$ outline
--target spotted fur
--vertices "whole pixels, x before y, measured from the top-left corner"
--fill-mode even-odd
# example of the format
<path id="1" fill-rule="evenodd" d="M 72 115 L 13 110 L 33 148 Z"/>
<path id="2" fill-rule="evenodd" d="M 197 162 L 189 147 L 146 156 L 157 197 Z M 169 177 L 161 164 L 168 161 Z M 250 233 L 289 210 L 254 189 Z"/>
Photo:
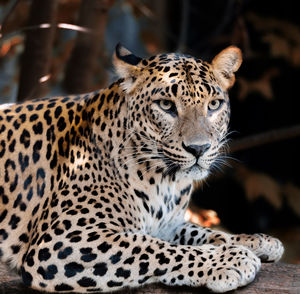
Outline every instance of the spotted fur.
<path id="1" fill-rule="evenodd" d="M 216 56 L 211 64 L 189 56 L 177 54 L 164 54 L 141 60 L 119 44 L 113 61 L 121 78 L 108 88 L 84 95 L 36 100 L 20 104 L 4 105 L 0 111 L 0 259 L 19 270 L 25 284 L 36 289 L 52 292 L 105 292 L 157 282 L 174 285 L 206 286 L 216 292 L 224 292 L 244 285 L 252 281 L 260 267 L 260 260 L 276 261 L 282 256 L 283 248 L 279 240 L 263 235 L 232 235 L 199 227 L 184 221 L 184 213 L 188 205 L 193 180 L 201 180 L 207 177 L 211 169 L 218 161 L 225 143 L 230 112 L 227 90 L 233 85 L 235 72 L 241 64 L 240 49 L 229 47 Z"/>

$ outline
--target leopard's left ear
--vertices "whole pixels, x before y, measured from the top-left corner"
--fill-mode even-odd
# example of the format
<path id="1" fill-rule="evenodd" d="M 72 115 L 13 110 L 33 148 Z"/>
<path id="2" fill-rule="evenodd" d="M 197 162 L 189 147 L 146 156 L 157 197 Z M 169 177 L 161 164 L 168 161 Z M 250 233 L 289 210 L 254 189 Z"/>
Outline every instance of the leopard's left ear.
<path id="1" fill-rule="evenodd" d="M 239 68 L 242 62 L 242 54 L 240 49 L 234 46 L 230 46 L 222 51 L 213 59 L 212 64 L 214 70 L 219 78 L 225 89 L 228 89 L 233 86 L 233 85 L 235 81 L 235 77 L 234 72 L 236 72 Z"/>
<path id="2" fill-rule="evenodd" d="M 119 77 L 124 79 L 124 82 L 122 84 L 125 90 L 129 92 L 131 89 L 136 79 L 138 74 L 140 73 L 141 67 L 139 64 L 142 59 L 141 57 L 136 56 L 127 49 L 124 47 L 119 43 L 118 43 L 115 50 L 113 58 L 113 63 L 116 71 L 119 76 Z"/>

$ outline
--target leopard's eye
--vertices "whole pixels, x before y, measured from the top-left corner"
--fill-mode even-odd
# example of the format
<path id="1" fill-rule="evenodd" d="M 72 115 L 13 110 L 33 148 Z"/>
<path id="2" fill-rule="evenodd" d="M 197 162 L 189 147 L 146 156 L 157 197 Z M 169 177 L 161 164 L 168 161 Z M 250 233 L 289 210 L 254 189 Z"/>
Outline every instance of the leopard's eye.
<path id="1" fill-rule="evenodd" d="M 163 99 L 165 100 L 161 100 L 159 101 L 159 105 L 163 110 L 167 111 L 170 110 L 173 106 L 173 102 L 169 100 L 167 100 Z"/>
<path id="2" fill-rule="evenodd" d="M 224 102 L 224 100 L 222 99 L 216 99 L 211 101 L 210 101 L 208 105 L 208 110 L 211 111 L 215 111 L 219 109 L 221 107 Z"/>
<path id="3" fill-rule="evenodd" d="M 157 103 L 160 108 L 167 113 L 171 114 L 172 116 L 176 116 L 177 114 L 177 109 L 175 103 L 173 101 L 165 99 L 160 99 L 153 102 Z"/>

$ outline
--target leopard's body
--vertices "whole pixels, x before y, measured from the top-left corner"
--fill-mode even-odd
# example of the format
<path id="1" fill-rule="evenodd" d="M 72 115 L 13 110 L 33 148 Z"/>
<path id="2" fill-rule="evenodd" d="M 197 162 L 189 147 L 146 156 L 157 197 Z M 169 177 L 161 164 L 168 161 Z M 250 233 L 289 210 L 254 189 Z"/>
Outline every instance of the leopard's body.
<path id="1" fill-rule="evenodd" d="M 169 285 L 206 286 L 217 292 L 224 292 L 246 284 L 253 280 L 260 267 L 260 257 L 270 261 L 279 259 L 284 251 L 279 240 L 263 235 L 232 235 L 199 227 L 184 221 L 184 214 L 189 202 L 193 179 L 200 180 L 207 176 L 210 168 L 216 161 L 224 144 L 229 120 L 229 103 L 227 90 L 234 82 L 234 74 L 241 62 L 239 49 L 231 47 L 221 52 L 210 64 L 189 56 L 174 54 L 165 54 L 142 60 L 119 46 L 115 56 L 115 63 L 121 79 L 106 89 L 84 95 L 36 100 L 21 104 L 5 105 L 0 108 L 0 259 L 19 269 L 24 283 L 36 289 L 54 292 L 69 292 L 112 291 L 127 287 L 134 287 L 153 282 L 162 282 Z"/>

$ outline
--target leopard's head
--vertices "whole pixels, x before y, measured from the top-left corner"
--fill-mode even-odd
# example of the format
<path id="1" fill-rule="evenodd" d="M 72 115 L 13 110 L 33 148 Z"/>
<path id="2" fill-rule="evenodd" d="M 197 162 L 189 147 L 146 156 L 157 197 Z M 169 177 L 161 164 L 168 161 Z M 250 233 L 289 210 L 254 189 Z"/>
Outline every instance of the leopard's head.
<path id="1" fill-rule="evenodd" d="M 230 114 L 230 107 L 228 95 L 228 90 L 234 83 L 235 79 L 234 74 L 238 69 L 242 61 L 241 51 L 235 47 L 231 46 L 221 52 L 209 63 L 203 61 L 190 56 L 175 53 L 158 55 L 147 59 L 139 58 L 123 47 L 118 44 L 114 57 L 115 69 L 122 79 L 121 85 L 124 91 L 128 107 L 128 129 L 135 146 L 136 158 L 157 163 L 157 167 L 163 167 L 163 174 L 186 176 L 197 180 L 205 178 L 209 173 L 210 169 L 217 163 L 225 143 Z"/>

